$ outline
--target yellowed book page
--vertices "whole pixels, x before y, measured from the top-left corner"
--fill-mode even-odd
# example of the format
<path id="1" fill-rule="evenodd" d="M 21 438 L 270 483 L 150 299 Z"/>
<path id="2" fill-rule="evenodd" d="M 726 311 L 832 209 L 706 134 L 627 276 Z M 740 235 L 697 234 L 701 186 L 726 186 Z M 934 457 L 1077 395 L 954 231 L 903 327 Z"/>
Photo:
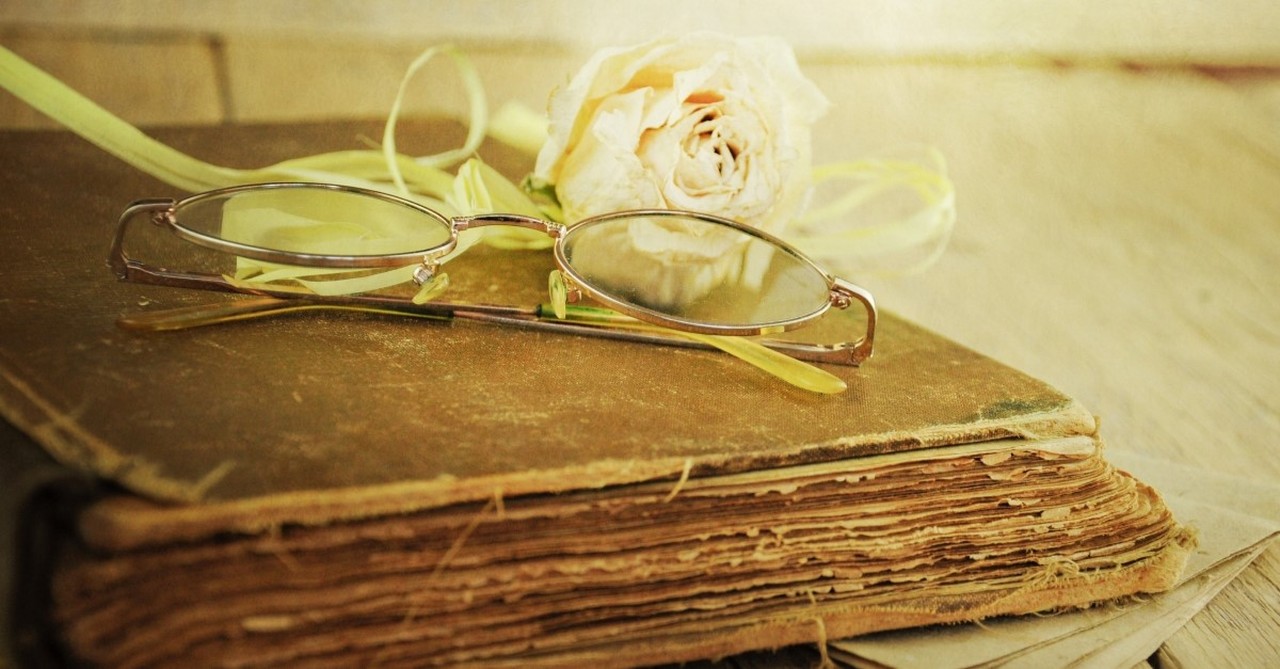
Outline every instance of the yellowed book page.
<path id="1" fill-rule="evenodd" d="M 1176 591 L 1155 596 L 1150 604 L 1132 603 L 1043 618 L 1023 618 L 992 621 L 977 625 L 889 633 L 833 642 L 833 647 L 853 658 L 894 667 L 931 667 L 959 669 L 1017 660 L 1012 666 L 1116 666 L 1127 666 L 1152 654 L 1161 644 L 1254 559 L 1280 530 L 1280 488 L 1211 473 L 1195 472 L 1176 464 L 1139 456 L 1125 456 L 1122 461 L 1160 485 L 1168 503 L 1180 519 L 1199 533 L 1199 548 L 1190 557 L 1183 581 Z M 1222 504 L 1244 509 L 1239 512 Z"/>

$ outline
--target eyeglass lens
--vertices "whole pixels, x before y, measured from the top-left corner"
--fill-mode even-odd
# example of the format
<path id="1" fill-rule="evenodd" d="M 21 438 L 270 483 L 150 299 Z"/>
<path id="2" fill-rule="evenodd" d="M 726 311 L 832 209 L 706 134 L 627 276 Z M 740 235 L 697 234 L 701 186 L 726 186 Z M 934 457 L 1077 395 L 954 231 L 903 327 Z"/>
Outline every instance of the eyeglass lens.
<path id="1" fill-rule="evenodd" d="M 660 215 L 618 216 L 570 228 L 563 241 L 565 256 L 572 270 L 596 290 L 632 306 L 694 322 L 731 326 L 762 326 L 793 321 L 817 314 L 829 305 L 829 287 L 826 277 L 806 260 L 773 243 L 738 228 L 707 219 L 666 212 Z"/>
<path id="2" fill-rule="evenodd" d="M 270 250 L 318 255 L 365 256 L 391 255 L 433 250 L 450 242 L 451 231 L 446 221 L 433 219 L 419 210 L 392 200 L 385 200 L 348 191 L 317 188 L 263 188 L 223 193 L 185 201 L 174 214 L 178 225 L 206 236 Z"/>

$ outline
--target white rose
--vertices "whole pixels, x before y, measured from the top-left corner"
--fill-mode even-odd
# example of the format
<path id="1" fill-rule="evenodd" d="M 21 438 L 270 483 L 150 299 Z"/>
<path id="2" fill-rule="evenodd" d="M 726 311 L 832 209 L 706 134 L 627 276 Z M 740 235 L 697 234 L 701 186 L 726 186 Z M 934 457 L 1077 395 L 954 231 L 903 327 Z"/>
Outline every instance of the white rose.
<path id="1" fill-rule="evenodd" d="M 735 38 L 712 33 L 695 33 L 676 39 L 664 39 L 633 47 L 605 49 L 595 54 L 565 87 L 556 91 L 550 102 L 550 135 L 538 157 L 534 176 L 554 186 L 568 222 L 606 212 L 639 208 L 689 209 L 728 217 L 776 233 L 796 214 L 810 185 L 810 126 L 830 105 L 819 89 L 801 73 L 789 45 L 775 38 Z"/>
<path id="2" fill-rule="evenodd" d="M 554 186 L 567 223 L 613 211 L 647 208 L 694 210 L 726 217 L 777 234 L 799 213 L 810 186 L 810 126 L 830 105 L 813 83 L 803 76 L 787 43 L 774 38 L 736 38 L 710 33 L 696 33 L 626 48 L 609 48 L 596 53 L 565 87 L 555 92 L 550 103 L 550 134 L 537 159 L 534 177 Z M 663 253 L 724 253 L 711 241 L 668 239 L 633 239 L 632 247 L 645 249 L 651 260 L 635 266 L 620 265 L 615 272 L 640 271 L 650 274 L 654 288 L 670 293 L 653 297 L 655 302 L 689 300 L 709 289 L 710 278 L 737 274 L 732 269 L 707 274 L 691 287 L 678 277 L 662 276 Z M 726 258 L 726 265 L 741 266 L 739 260 Z"/>

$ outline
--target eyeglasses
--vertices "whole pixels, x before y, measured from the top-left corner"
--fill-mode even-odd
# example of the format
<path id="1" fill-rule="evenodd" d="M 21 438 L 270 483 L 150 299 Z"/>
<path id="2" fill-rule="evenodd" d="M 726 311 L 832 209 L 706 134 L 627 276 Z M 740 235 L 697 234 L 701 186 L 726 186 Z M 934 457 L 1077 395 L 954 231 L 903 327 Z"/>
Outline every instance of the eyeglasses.
<path id="1" fill-rule="evenodd" d="M 647 342 L 689 345 L 657 329 L 618 328 L 624 321 L 702 335 L 772 335 L 804 326 L 823 316 L 830 308 L 844 309 L 857 302 L 866 310 L 865 331 L 853 341 L 822 344 L 763 338 L 759 343 L 802 360 L 856 365 L 871 356 L 877 312 L 870 292 L 827 273 L 785 241 L 734 221 L 706 214 L 669 210 L 624 211 L 589 218 L 568 226 L 515 213 L 448 217 L 421 204 L 386 193 L 342 185 L 300 182 L 253 184 L 206 192 L 180 200 L 141 200 L 129 206 L 120 219 L 108 262 L 120 279 L 160 285 L 250 293 L 318 305 L 366 307 L 415 315 L 483 320 Z M 551 238 L 555 267 L 550 274 L 551 308 L 461 303 L 437 299 L 449 283 L 442 269 L 448 256 L 460 249 L 458 233 L 487 226 L 512 226 L 544 233 Z M 136 260 L 124 251 L 129 224 L 142 217 L 219 259 L 197 268 L 178 270 Z M 328 290 L 306 291 L 271 283 L 272 277 L 310 275 L 320 287 L 329 272 L 344 278 L 395 272 L 393 280 L 418 286 L 416 295 L 372 293 L 330 295 Z M 572 306 L 586 296 L 611 311 Z"/>

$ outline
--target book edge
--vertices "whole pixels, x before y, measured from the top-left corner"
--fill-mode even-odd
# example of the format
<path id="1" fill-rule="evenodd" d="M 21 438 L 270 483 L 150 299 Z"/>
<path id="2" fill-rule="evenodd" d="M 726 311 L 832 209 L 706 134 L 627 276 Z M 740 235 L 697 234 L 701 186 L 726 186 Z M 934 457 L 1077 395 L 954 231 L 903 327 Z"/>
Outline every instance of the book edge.
<path id="1" fill-rule="evenodd" d="M 671 487 L 674 492 L 691 479 L 769 472 L 783 473 L 806 467 L 825 467 L 838 463 L 890 457 L 922 462 L 955 456 L 971 450 L 994 452 L 1016 449 L 1050 450 L 1058 443 L 1076 443 L 1078 448 L 1102 449 L 1096 434 L 1084 431 L 1095 425 L 1088 413 L 1075 412 L 1067 417 L 1088 416 L 1089 423 L 1030 415 L 1022 425 L 1000 420 L 999 426 L 970 432 L 987 438 L 950 444 L 937 433 L 895 436 L 913 447 L 874 453 L 850 453 L 860 446 L 877 443 L 878 435 L 854 444 L 816 446 L 825 457 L 728 470 L 712 456 L 701 458 L 666 458 L 639 463 L 631 461 L 598 461 L 584 467 L 538 471 L 538 476 L 496 476 L 460 480 L 446 475 L 431 481 L 413 481 L 358 488 L 296 492 L 239 500 L 179 505 L 167 504 L 129 494 L 107 496 L 85 509 L 79 520 L 79 536 L 94 549 L 109 551 L 129 550 L 172 542 L 196 541 L 221 533 L 259 535 L 273 532 L 286 525 L 317 526 L 429 511 L 450 506 L 488 502 L 529 495 L 562 494 L 648 484 Z M 1051 436 L 1046 436 L 1046 424 L 1071 427 Z"/>

